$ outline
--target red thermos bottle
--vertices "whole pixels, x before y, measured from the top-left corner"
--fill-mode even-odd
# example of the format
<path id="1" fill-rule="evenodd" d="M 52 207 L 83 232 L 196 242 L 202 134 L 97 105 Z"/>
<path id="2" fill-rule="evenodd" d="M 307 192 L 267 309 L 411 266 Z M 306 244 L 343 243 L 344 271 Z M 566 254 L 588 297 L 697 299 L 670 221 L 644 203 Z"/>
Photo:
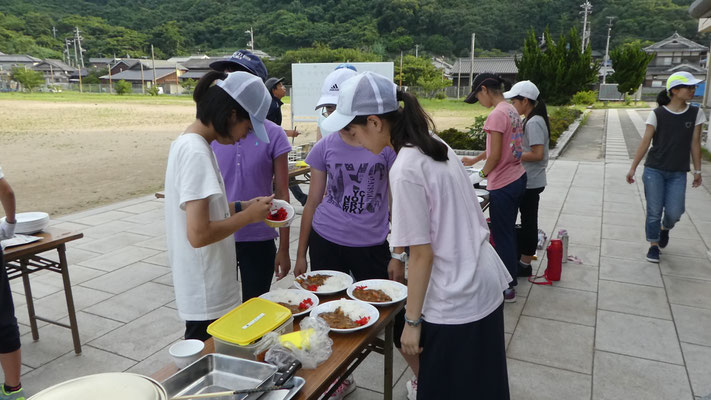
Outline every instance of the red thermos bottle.
<path id="1" fill-rule="evenodd" d="M 563 247 L 561 239 L 552 239 L 547 249 L 547 255 L 548 263 L 547 268 L 545 273 L 548 280 L 553 281 L 559 281 L 561 277 L 562 263 Z"/>

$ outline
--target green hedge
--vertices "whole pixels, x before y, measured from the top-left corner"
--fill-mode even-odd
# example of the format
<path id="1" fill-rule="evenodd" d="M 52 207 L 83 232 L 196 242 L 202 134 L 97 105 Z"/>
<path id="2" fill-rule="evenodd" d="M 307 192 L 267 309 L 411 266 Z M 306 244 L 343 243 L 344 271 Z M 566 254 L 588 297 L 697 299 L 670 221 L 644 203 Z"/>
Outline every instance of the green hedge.
<path id="1" fill-rule="evenodd" d="M 438 135 L 454 149 L 467 150 L 485 150 L 486 146 L 486 134 L 483 130 L 483 126 L 487 116 L 485 115 L 476 116 L 473 126 L 468 127 L 466 131 L 461 131 L 454 128 L 450 128 L 439 132 Z M 550 148 L 554 148 L 560 136 L 582 113 L 580 110 L 569 107 L 561 107 L 553 110 L 549 115 L 551 129 Z"/>

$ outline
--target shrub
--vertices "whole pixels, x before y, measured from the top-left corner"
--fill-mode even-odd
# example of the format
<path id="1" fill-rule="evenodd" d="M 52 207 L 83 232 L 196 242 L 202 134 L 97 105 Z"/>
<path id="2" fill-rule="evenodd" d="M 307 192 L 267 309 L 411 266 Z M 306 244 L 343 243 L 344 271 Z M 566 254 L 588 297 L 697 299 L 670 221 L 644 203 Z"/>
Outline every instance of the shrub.
<path id="1" fill-rule="evenodd" d="M 157 86 L 153 86 L 149 88 L 145 91 L 150 95 L 153 96 L 157 96 L 159 93 L 158 87 Z"/>
<path id="2" fill-rule="evenodd" d="M 454 128 L 447 129 L 439 132 L 438 135 L 441 138 L 454 149 L 465 150 L 485 150 L 486 146 L 486 134 L 483 130 L 483 126 L 487 116 L 485 115 L 481 115 L 476 117 L 473 125 L 467 128 L 467 131 L 460 131 Z"/>
<path id="3" fill-rule="evenodd" d="M 560 136 L 582 113 L 580 110 L 569 107 L 559 107 L 549 114 L 549 118 L 551 133 L 549 147 L 554 149 Z"/>
<path id="4" fill-rule="evenodd" d="M 132 84 L 124 80 L 120 80 L 114 84 L 114 89 L 117 95 L 121 95 L 128 94 L 132 92 Z"/>
<path id="5" fill-rule="evenodd" d="M 594 104 L 597 99 L 597 91 L 587 90 L 589 91 L 580 91 L 575 94 L 572 99 L 572 103 L 578 105 L 590 105 Z"/>

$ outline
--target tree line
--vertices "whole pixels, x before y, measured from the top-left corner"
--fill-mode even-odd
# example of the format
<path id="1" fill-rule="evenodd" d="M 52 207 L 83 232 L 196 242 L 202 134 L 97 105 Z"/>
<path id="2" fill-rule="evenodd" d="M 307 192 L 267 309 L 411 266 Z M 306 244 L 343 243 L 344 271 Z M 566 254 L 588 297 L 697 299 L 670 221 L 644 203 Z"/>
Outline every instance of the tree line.
<path id="1" fill-rule="evenodd" d="M 244 32 L 254 27 L 256 48 L 278 56 L 287 51 L 319 45 L 333 49 L 348 48 L 376 55 L 382 59 L 394 59 L 400 52 L 413 53 L 416 45 L 421 54 L 449 57 L 468 56 L 472 32 L 476 34 L 477 56 L 484 51 L 495 53 L 520 51 L 529 31 L 543 32 L 546 28 L 556 37 L 582 25 L 578 0 L 521 0 L 514 2 L 495 0 L 375 0 L 348 1 L 340 0 L 246 0 L 236 1 L 214 0 L 81 0 L 3 0 L 0 4 L 0 51 L 7 53 L 24 53 L 43 58 L 61 58 L 64 40 L 77 25 L 83 32 L 85 57 L 148 57 L 152 43 L 159 58 L 198 53 L 223 54 L 246 46 L 250 36 Z M 607 16 L 615 16 L 612 41 L 613 47 L 635 40 L 658 41 L 677 31 L 685 37 L 705 43 L 704 37 L 697 33 L 696 21 L 688 16 L 688 7 L 692 0 L 593 0 L 591 41 L 594 49 L 604 51 Z"/>

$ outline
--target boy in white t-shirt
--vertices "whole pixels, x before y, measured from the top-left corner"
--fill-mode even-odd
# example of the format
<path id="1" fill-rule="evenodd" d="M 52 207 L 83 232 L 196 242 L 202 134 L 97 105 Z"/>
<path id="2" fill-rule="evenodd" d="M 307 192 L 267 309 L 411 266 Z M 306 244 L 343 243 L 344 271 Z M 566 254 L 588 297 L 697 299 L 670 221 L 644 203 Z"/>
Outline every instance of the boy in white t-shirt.
<path id="1" fill-rule="evenodd" d="M 256 198 L 249 201 L 228 204 L 223 181 L 210 142 L 215 141 L 224 144 L 232 144 L 241 139 L 252 129 L 262 142 L 268 142 L 264 121 L 271 97 L 260 79 L 246 72 L 227 73 L 211 71 L 197 83 L 193 97 L 197 104 L 197 118 L 171 145 L 165 177 L 165 213 L 169 263 L 172 269 L 178 312 L 186 322 L 185 339 L 208 340 L 207 326 L 213 321 L 228 312 L 239 303 L 239 291 L 236 282 L 235 250 L 232 237 L 234 232 L 248 224 L 261 221 L 267 216 L 273 196 Z"/>

